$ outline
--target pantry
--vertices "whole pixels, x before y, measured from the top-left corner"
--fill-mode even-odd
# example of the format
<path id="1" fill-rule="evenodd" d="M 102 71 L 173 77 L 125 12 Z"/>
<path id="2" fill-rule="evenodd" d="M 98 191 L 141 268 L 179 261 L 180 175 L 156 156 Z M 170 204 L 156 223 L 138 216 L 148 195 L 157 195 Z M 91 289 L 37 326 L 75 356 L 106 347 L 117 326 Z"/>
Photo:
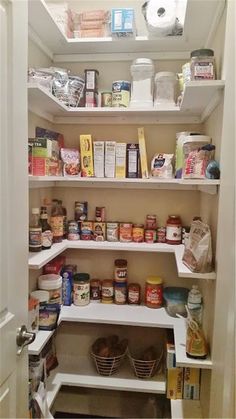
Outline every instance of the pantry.
<path id="1" fill-rule="evenodd" d="M 153 156 L 175 156 L 176 133 L 199 133 L 198 137 L 209 136 L 215 146 L 215 160 L 220 164 L 221 178 L 184 178 L 142 176 L 133 166 L 127 176 L 115 177 L 108 170 L 100 176 L 63 176 L 54 165 L 50 175 L 30 172 L 28 212 L 24 205 L 17 209 L 25 221 L 32 209 L 45 205 L 49 213 L 52 200 L 61 200 L 67 212 L 67 220 L 75 221 L 75 202 L 88 204 L 85 221 L 95 220 L 96 208 L 105 208 L 105 218 L 100 214 L 98 224 L 109 222 L 136 225 L 137 240 L 128 241 L 126 229 L 122 240 L 86 240 L 78 240 L 79 234 L 76 229 L 76 240 L 68 238 L 53 244 L 50 249 L 30 253 L 28 259 L 28 294 L 38 289 L 38 279 L 45 271 L 45 267 L 57 257 L 64 257 L 64 264 L 76 266 L 79 274 L 88 273 L 91 280 L 113 280 L 114 266 L 125 267 L 114 261 L 127 261 L 128 282 L 137 285 L 131 290 L 137 292 L 142 305 L 123 304 L 120 281 L 118 286 L 116 304 L 106 300 L 81 307 L 75 304 L 61 306 L 56 330 L 39 330 L 33 343 L 28 346 L 28 355 L 34 360 L 42 355 L 52 338 L 55 364 L 46 380 L 46 394 L 48 407 L 56 418 L 59 414 L 104 417 L 145 417 L 145 408 L 151 404 L 151 417 L 196 418 L 233 417 L 233 311 L 233 248 L 234 244 L 233 229 L 234 164 L 233 111 L 234 106 L 232 95 L 234 76 L 233 53 L 230 48 L 233 32 L 234 4 L 222 0 L 182 2 L 183 33 L 170 36 L 149 36 L 142 10 L 143 0 L 117 1 L 98 0 L 55 2 L 29 0 L 28 5 L 28 95 L 28 138 L 35 139 L 37 129 L 61 134 L 64 149 L 80 150 L 82 154 L 81 138 L 89 142 L 137 145 L 140 139 L 140 127 L 145 138 L 148 171 L 150 176 Z M 161 303 L 157 306 L 146 303 L 146 282 L 148 277 L 161 278 L 161 288 L 178 287 L 190 289 L 197 284 L 203 297 L 203 330 L 210 349 L 206 359 L 193 359 L 186 356 L 186 325 L 182 318 L 171 317 Z M 177 217 L 171 220 L 170 214 L 181 216 L 182 226 L 190 226 L 194 217 L 199 217 L 211 228 L 214 265 L 209 272 L 193 272 L 183 263 L 184 245 L 181 237 L 179 241 L 144 240 L 147 229 L 140 232 L 146 224 L 146 216 L 156 213 L 160 239 L 167 225 L 179 226 Z M 127 40 L 120 36 L 110 36 L 106 31 L 97 37 L 82 37 L 77 28 L 73 36 L 64 32 L 62 13 L 66 6 L 72 14 L 130 7 L 134 11 L 137 34 L 132 33 Z M 140 93 L 144 86 L 149 89 L 155 73 L 160 73 L 155 82 L 161 90 L 164 75 L 169 77 L 169 91 L 173 92 L 173 75 L 180 74 L 184 65 L 191 59 L 190 52 L 202 48 L 214 51 L 216 78 L 185 82 L 185 88 L 167 104 L 157 100 L 150 105 L 150 94 L 140 106 Z M 96 88 L 88 89 L 84 106 L 70 107 L 36 80 L 38 68 L 68 69 L 75 78 L 86 79 L 89 70 L 96 70 Z M 167 397 L 166 343 L 174 338 L 176 365 L 179 369 L 201 371 L 200 400 L 186 400 L 181 397 Z M 118 347 L 128 341 L 128 353 L 123 363 L 114 374 L 106 376 L 99 370 L 98 359 L 91 351 L 97 340 L 115 337 L 119 339 L 111 348 L 120 356 Z M 137 364 L 132 363 L 136 356 L 150 347 L 155 347 L 161 360 L 155 375 L 143 378 L 137 377 Z M 111 106 L 115 81 L 123 81 L 124 91 L 132 80 L 136 80 L 136 92 L 128 107 Z M 154 65 L 145 83 L 138 86 L 139 65 L 148 66 L 151 61 Z M 19 147 L 24 147 L 24 171 L 27 165 L 26 158 L 27 140 L 23 137 Z M 103 97 L 99 99 L 101 91 L 110 94 Z M 122 99 L 116 95 L 114 103 Z"/>

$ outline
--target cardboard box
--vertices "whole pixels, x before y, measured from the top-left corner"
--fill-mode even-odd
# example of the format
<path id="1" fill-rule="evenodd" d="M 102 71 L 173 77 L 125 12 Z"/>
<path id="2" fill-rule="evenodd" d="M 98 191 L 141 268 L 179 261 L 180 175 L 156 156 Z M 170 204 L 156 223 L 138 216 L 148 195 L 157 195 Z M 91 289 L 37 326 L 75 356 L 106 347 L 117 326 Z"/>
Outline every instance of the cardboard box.
<path id="1" fill-rule="evenodd" d="M 184 368 L 184 388 L 183 397 L 184 399 L 199 400 L 200 394 L 200 369 L 194 368 Z"/>
<path id="2" fill-rule="evenodd" d="M 35 138 L 33 141 L 33 145 L 32 156 L 34 157 L 47 158 L 51 158 L 52 156 L 52 140 L 47 138 Z"/>
<path id="3" fill-rule="evenodd" d="M 114 141 L 106 141 L 105 144 L 105 177 L 110 178 L 114 178 L 115 176 L 115 162 L 116 146 L 116 142 Z"/>
<path id="4" fill-rule="evenodd" d="M 167 370 L 167 396 L 165 396 L 169 399 L 182 399 L 183 391 L 183 368 L 177 367 L 179 368 L 171 368 Z"/>
<path id="5" fill-rule="evenodd" d="M 126 176 L 126 143 L 116 143 L 116 169 L 115 174 L 116 178 L 125 178 Z"/>
<path id="6" fill-rule="evenodd" d="M 134 9 L 132 8 L 114 8 L 112 9 L 111 24 L 111 33 L 114 34 L 133 34 L 135 30 L 134 15 Z"/>
<path id="7" fill-rule="evenodd" d="M 97 241 L 104 241 L 106 238 L 106 223 L 102 222 L 94 222 L 93 226 L 94 232 L 94 240 Z"/>
<path id="8" fill-rule="evenodd" d="M 129 178 L 138 178 L 139 176 L 139 145 L 137 144 L 127 144 L 127 162 L 126 177 Z"/>
<path id="9" fill-rule="evenodd" d="M 104 174 L 105 152 L 105 145 L 104 141 L 95 141 L 93 142 L 94 154 L 94 173 L 95 177 L 100 178 L 104 178 Z"/>
<path id="10" fill-rule="evenodd" d="M 174 368 L 176 367 L 176 360 L 175 345 L 171 343 L 167 343 L 166 346 L 166 365 L 167 369 Z"/>
<path id="11" fill-rule="evenodd" d="M 142 178 L 146 178 L 145 179 L 149 177 L 148 172 L 147 158 L 146 147 L 145 139 L 144 134 L 144 128 L 138 128 L 139 147 L 140 157 L 141 170 L 141 174 Z"/>
<path id="12" fill-rule="evenodd" d="M 80 135 L 80 143 L 81 161 L 82 177 L 93 177 L 94 175 L 93 157 L 92 140 L 91 135 Z"/>

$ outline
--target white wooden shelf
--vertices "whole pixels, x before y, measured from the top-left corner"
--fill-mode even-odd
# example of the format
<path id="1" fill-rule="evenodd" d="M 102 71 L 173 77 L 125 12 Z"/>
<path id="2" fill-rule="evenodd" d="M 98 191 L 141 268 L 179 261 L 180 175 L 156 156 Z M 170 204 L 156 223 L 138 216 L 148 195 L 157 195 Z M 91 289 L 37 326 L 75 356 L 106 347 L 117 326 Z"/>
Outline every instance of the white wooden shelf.
<path id="1" fill-rule="evenodd" d="M 140 178 L 136 179 L 127 178 L 123 179 L 113 178 L 84 178 L 82 177 L 66 178 L 62 176 L 29 176 L 29 188 L 54 187 L 68 187 L 91 188 L 127 189 L 140 189 L 145 190 L 149 189 L 153 190 L 158 189 L 185 190 L 198 190 L 212 194 L 217 193 L 217 188 L 220 184 L 220 180 L 200 179 L 187 180 L 183 179 L 162 179 L 154 178 L 144 179 Z"/>
<path id="2" fill-rule="evenodd" d="M 112 41 L 112 38 L 67 39 L 55 22 L 45 1 L 43 0 L 35 0 L 29 2 L 29 16 L 30 36 L 44 51 L 54 62 L 78 60 L 78 54 L 81 61 L 93 61 L 122 60 L 133 59 L 135 55 L 144 53 L 152 58 L 167 59 L 174 58 L 185 59 L 189 58 L 191 51 L 210 43 L 211 38 L 218 23 L 225 5 L 224 1 L 220 0 L 212 2 L 203 2 L 200 8 L 194 1 L 188 2 L 186 12 L 183 36 L 169 37 L 149 39 L 141 34 L 133 40 L 129 39 Z M 201 23 L 201 29 L 199 32 L 199 20 Z M 134 7 L 134 1 L 129 6 Z M 111 4 L 109 8 L 113 7 L 115 3 Z M 137 8 L 141 4 L 137 2 Z"/>
<path id="3" fill-rule="evenodd" d="M 172 400 L 170 401 L 171 407 L 171 418 L 174 419 L 190 419 L 188 418 L 195 419 L 199 419 L 203 418 L 201 408 L 200 401 L 196 400 Z"/>
<path id="4" fill-rule="evenodd" d="M 44 331 L 40 330 L 36 333 L 36 337 L 34 341 L 34 342 L 29 345 L 28 346 L 28 354 L 31 355 L 39 355 L 42 350 L 53 334 L 54 334 L 55 330 L 51 331 Z"/>
<path id="5" fill-rule="evenodd" d="M 182 102 L 181 107 L 173 106 L 167 109 L 157 109 L 153 108 L 149 109 L 119 108 L 68 108 L 43 87 L 37 84 L 31 83 L 28 84 L 28 96 L 29 110 L 53 123 L 70 124 L 138 124 L 144 123 L 147 124 L 163 124 L 202 123 L 209 115 L 217 105 L 220 99 L 220 92 L 224 87 L 224 81 L 217 80 L 211 81 L 201 81 L 189 82 L 186 86 Z"/>
<path id="6" fill-rule="evenodd" d="M 127 359 L 115 375 L 108 377 L 101 376 L 97 373 L 94 365 L 89 357 L 76 357 L 73 362 L 70 363 L 74 365 L 74 368 L 68 367 L 59 359 L 59 366 L 49 378 L 47 385 L 47 394 L 49 407 L 51 406 L 59 390 L 62 385 L 101 389 L 124 391 L 140 392 L 165 394 L 166 386 L 165 377 L 162 375 L 157 375 L 147 380 L 143 380 L 136 378 Z"/>
<path id="7" fill-rule="evenodd" d="M 173 245 L 158 243 L 153 244 L 143 243 L 136 243 L 108 242 L 84 241 L 80 240 L 76 241 L 63 240 L 63 242 L 52 245 L 51 249 L 42 251 L 34 254 L 30 252 L 28 264 L 30 269 L 40 269 L 48 262 L 67 249 L 90 250 L 127 251 L 135 252 L 162 253 L 171 253 L 175 255 L 176 262 L 177 266 L 178 276 L 182 277 L 200 279 L 215 279 L 216 275 L 215 272 L 205 273 L 206 274 L 198 273 L 192 273 L 182 262 L 182 258 L 184 249 L 184 245 Z"/>

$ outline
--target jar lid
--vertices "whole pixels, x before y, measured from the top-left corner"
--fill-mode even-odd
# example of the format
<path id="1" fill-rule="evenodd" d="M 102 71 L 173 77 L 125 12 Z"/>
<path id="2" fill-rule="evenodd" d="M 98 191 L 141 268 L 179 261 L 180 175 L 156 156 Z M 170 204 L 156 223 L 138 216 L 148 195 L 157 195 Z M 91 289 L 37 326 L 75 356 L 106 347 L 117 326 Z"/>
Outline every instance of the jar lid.
<path id="1" fill-rule="evenodd" d="M 103 280 L 102 281 L 102 285 L 105 286 L 106 284 L 109 285 L 113 286 L 113 280 L 109 279 L 105 279 Z"/>
<path id="2" fill-rule="evenodd" d="M 74 281 L 89 281 L 90 277 L 91 276 L 87 273 L 78 273 L 74 275 Z"/>
<path id="3" fill-rule="evenodd" d="M 214 56 L 214 51 L 210 49 L 197 49 L 199 50 L 195 50 L 191 52 L 191 58 L 195 57 L 206 56 L 210 57 Z"/>
<path id="4" fill-rule="evenodd" d="M 40 214 L 40 212 L 39 208 L 32 208 L 32 209 L 31 211 L 33 215 Z"/>
<path id="5" fill-rule="evenodd" d="M 90 282 L 91 287 L 93 284 L 95 286 L 96 285 L 100 286 L 101 282 L 100 279 L 91 279 Z"/>
<path id="6" fill-rule="evenodd" d="M 146 281 L 148 284 L 157 285 L 162 284 L 163 282 L 163 281 L 160 277 L 156 276 L 151 276 L 147 277 Z"/>
<path id="7" fill-rule="evenodd" d="M 180 217 L 179 215 L 169 215 L 168 217 L 172 219 L 178 219 L 179 221 Z"/>
<path id="8" fill-rule="evenodd" d="M 148 58 L 138 58 L 134 60 L 132 64 L 133 65 L 153 65 L 153 60 Z"/>
<path id="9" fill-rule="evenodd" d="M 174 300 L 185 302 L 187 302 L 188 292 L 189 294 L 189 289 L 182 287 L 166 287 L 165 289 L 164 287 L 163 293 L 165 300 L 169 300 L 176 301 Z"/>
<path id="10" fill-rule="evenodd" d="M 127 260 L 123 259 L 116 259 L 114 263 L 115 263 L 115 266 L 124 267 L 128 266 L 127 265 Z"/>
<path id="11" fill-rule="evenodd" d="M 159 72 L 155 74 L 155 81 L 159 79 L 167 77 L 168 78 L 172 78 L 170 79 L 176 80 L 176 74 L 174 72 L 170 72 L 162 71 L 164 72 Z"/>
<path id="12" fill-rule="evenodd" d="M 54 274 L 47 274 L 39 276 L 38 281 L 38 285 L 39 289 L 46 290 L 51 290 L 60 288 L 62 284 L 62 278 L 60 275 Z"/>

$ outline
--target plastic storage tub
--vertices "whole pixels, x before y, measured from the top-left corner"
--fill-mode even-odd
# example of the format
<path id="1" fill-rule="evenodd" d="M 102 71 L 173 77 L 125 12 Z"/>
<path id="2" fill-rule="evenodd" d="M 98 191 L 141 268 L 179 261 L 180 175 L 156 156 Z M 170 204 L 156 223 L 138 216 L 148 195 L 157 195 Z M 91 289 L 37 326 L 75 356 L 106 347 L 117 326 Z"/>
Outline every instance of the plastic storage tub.
<path id="1" fill-rule="evenodd" d="M 142 58 L 137 58 L 132 64 L 130 69 L 132 78 L 131 95 L 130 107 L 135 108 L 153 108 L 153 88 L 154 66 L 152 59 Z"/>
<path id="2" fill-rule="evenodd" d="M 165 307 L 168 314 L 173 317 L 178 317 L 175 315 L 179 314 L 185 317 L 186 317 L 186 309 L 185 307 L 187 303 L 187 301 L 189 289 L 180 287 L 168 287 L 164 288 L 164 298 L 166 305 Z"/>
<path id="3" fill-rule="evenodd" d="M 60 275 L 52 274 L 45 274 L 47 275 L 43 275 L 39 276 L 38 281 L 38 288 L 41 290 L 45 290 L 49 292 L 49 303 L 55 303 L 62 304 L 62 278 Z"/>
<path id="4" fill-rule="evenodd" d="M 154 103 L 154 107 L 163 109 L 168 108 L 171 106 L 175 106 L 175 93 L 176 83 L 177 81 L 176 74 L 172 72 L 160 72 L 155 75 L 155 82 Z"/>

